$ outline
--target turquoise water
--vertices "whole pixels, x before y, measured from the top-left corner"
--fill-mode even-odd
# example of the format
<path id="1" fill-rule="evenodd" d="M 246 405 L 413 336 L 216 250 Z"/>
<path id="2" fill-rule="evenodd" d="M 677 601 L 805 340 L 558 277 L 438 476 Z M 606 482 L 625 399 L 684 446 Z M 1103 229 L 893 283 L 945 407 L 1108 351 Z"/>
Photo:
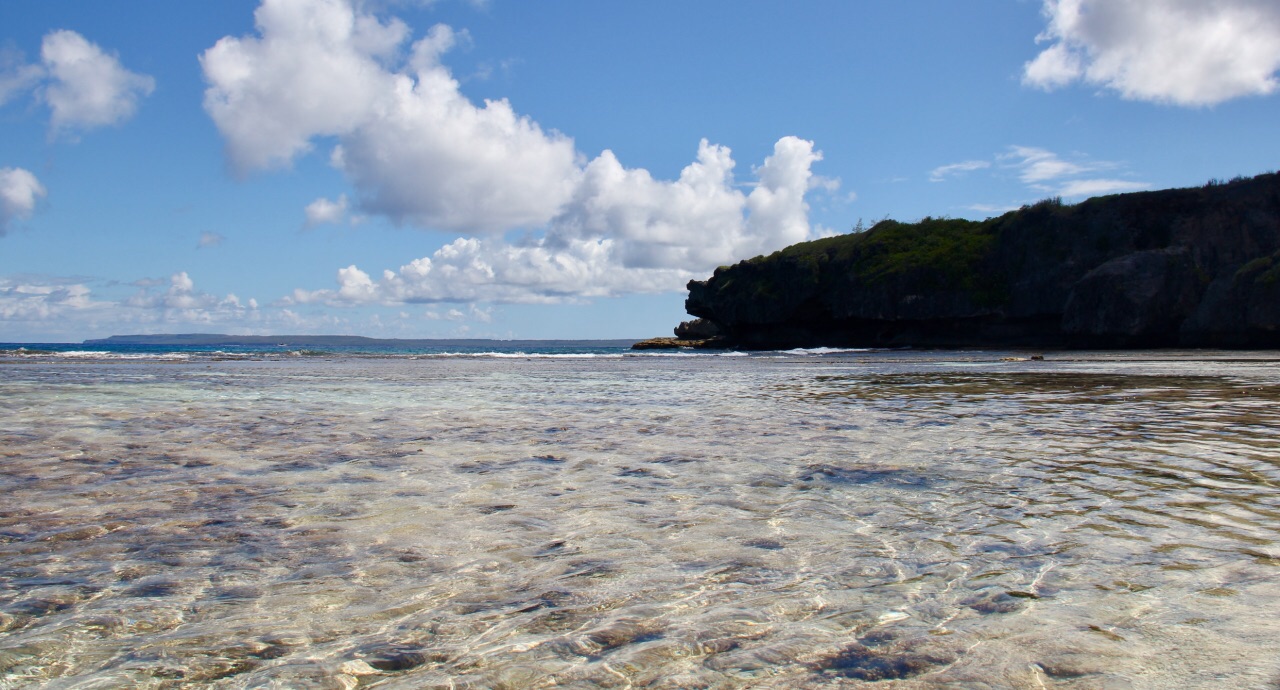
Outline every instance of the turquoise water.
<path id="1" fill-rule="evenodd" d="M 6 352 L 0 363 L 0 687 L 140 688 L 626 688 L 1039 688 L 1272 687 L 1280 678 L 1275 613 L 1280 597 L 1280 370 L 1269 353 L 1050 353 L 1036 362 L 1023 353 L 842 352 L 634 355 L 628 352 L 226 354 L 164 351 L 97 354 Z"/>
<path id="2" fill-rule="evenodd" d="M 0 358 L 28 358 L 171 360 L 198 360 L 223 358 L 270 359 L 305 357 L 421 357 L 444 356 L 503 357 L 527 355 L 543 356 L 620 355 L 630 352 L 629 348 L 603 344 L 599 341 L 569 341 L 565 344 L 547 345 L 532 345 L 526 340 L 519 346 L 504 345 L 501 340 L 491 344 L 472 346 L 445 345 L 423 346 L 370 345 L 352 346 L 330 345 L 320 347 L 304 347 L 283 344 L 271 346 L 217 345 L 152 345 L 130 344 L 30 343 L 0 343 Z"/>

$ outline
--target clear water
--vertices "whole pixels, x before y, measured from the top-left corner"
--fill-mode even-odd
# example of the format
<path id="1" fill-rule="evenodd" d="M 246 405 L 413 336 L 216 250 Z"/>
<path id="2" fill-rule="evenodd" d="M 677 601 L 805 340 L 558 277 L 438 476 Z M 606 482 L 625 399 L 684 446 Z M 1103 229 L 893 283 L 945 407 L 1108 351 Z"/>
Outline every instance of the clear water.
<path id="1" fill-rule="evenodd" d="M 1051 688 L 1265 688 L 1280 683 L 1280 370 L 1269 356 L 1150 353 L 1059 355 L 1032 362 L 1001 353 L 801 353 L 742 356 L 629 356 L 612 351 L 567 357 L 261 357 L 113 358 L 43 354 L 0 357 L 0 688 L 630 688 Z"/>

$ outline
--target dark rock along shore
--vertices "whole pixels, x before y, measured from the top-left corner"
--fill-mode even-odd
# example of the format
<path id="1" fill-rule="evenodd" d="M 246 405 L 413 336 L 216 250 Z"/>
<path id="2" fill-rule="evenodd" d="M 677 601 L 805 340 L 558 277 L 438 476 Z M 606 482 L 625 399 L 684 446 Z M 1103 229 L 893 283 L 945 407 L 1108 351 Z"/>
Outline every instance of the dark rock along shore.
<path id="1" fill-rule="evenodd" d="M 1191 347 L 1280 348 L 1280 175 L 1271 173 L 1202 187 L 1104 196 L 1068 206 L 1053 198 L 985 221 L 927 218 L 912 224 L 886 220 L 863 232 L 808 242 L 716 270 L 708 280 L 690 282 L 686 310 L 701 320 L 683 323 L 668 345 L 760 349 L 825 346 L 852 347 Z"/>

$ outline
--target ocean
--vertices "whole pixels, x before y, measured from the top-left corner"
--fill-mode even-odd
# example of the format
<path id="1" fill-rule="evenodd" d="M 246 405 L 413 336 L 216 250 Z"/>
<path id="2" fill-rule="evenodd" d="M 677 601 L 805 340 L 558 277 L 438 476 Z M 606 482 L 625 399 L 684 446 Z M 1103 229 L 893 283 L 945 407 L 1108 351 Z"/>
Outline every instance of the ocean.
<path id="1" fill-rule="evenodd" d="M 1260 352 L 1046 352 L 814 350 L 764 353 L 644 352 L 592 346 L 471 351 L 376 351 L 0 345 L 0 688 L 1051 688 L 1265 688 L 1280 682 L 1280 354 Z"/>

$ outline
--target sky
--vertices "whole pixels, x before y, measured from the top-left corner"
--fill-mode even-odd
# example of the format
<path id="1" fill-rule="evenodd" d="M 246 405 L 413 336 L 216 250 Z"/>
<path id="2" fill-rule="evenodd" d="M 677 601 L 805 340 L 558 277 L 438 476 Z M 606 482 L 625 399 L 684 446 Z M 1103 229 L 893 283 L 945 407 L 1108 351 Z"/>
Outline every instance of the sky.
<path id="1" fill-rule="evenodd" d="M 0 342 L 65 342 L 132 333 L 351 334 L 390 338 L 641 338 L 667 334 L 684 318 L 685 285 L 724 265 L 889 218 L 908 221 L 931 215 L 983 219 L 1053 195 L 1071 203 L 1102 194 L 1195 185 L 1280 168 L 1280 4 L 1273 0 L 837 0 L 614 3 L 582 0 L 223 0 L 199 3 L 165 0 L 8 0 L 0 4 Z"/>

